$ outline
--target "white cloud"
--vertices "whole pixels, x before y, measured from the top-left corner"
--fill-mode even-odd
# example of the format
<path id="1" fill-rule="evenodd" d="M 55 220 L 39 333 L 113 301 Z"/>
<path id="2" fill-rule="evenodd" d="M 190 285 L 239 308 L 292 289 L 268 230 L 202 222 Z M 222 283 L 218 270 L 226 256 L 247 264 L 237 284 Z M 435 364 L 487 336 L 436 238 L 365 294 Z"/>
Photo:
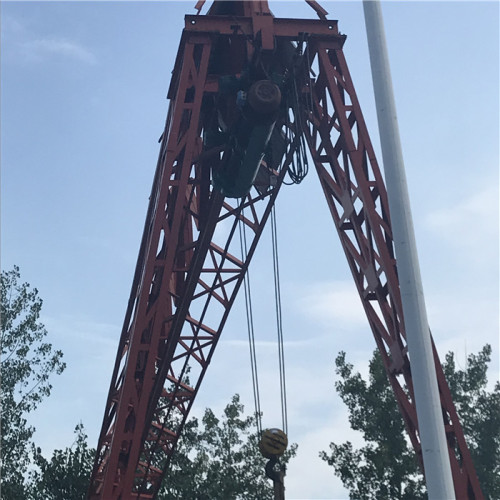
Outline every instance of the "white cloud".
<path id="1" fill-rule="evenodd" d="M 367 323 L 365 314 L 357 291 L 353 282 L 340 281 L 317 283 L 307 286 L 302 291 L 296 306 L 304 314 L 315 319 L 320 322 L 329 325 L 336 324 L 336 328 L 341 327 L 365 327 Z"/>
<path id="2" fill-rule="evenodd" d="M 118 342 L 118 338 L 122 326 L 108 323 L 97 322 L 81 316 L 66 314 L 62 314 L 55 317 L 44 315 L 42 319 L 51 335 L 61 338 L 69 338 L 72 343 L 83 341 L 86 343 L 98 344 L 101 348 L 111 346 L 116 349 Z"/>
<path id="3" fill-rule="evenodd" d="M 471 184 L 468 188 L 471 194 L 463 197 L 454 205 L 435 211 L 427 216 L 426 221 L 427 226 L 433 233 L 431 237 L 432 244 L 427 250 L 439 262 L 438 266 L 427 269 L 426 300 L 429 321 L 441 360 L 447 351 L 453 351 L 458 359 L 464 360 L 466 353 L 476 353 L 487 343 L 491 344 L 493 349 L 492 362 L 490 366 L 490 379 L 498 379 L 499 355 L 499 328 L 498 279 L 499 249 L 498 242 L 499 226 L 498 222 L 499 206 L 498 180 L 496 176 L 492 178 L 475 179 L 483 187 L 477 188 Z"/>
<path id="4" fill-rule="evenodd" d="M 23 33 L 25 30 L 23 24 L 13 17 L 5 14 L 2 17 L 2 35 L 3 37 L 16 34 Z"/>
<path id="5" fill-rule="evenodd" d="M 294 493 L 286 498 L 297 499 L 324 499 L 335 500 L 348 498 L 348 493 L 344 488 L 340 479 L 334 475 L 334 469 L 318 457 L 320 451 L 329 451 L 329 443 L 333 441 L 338 444 L 347 440 L 353 441 L 354 432 L 350 429 L 345 411 L 336 411 L 324 416 L 326 417 L 324 425 L 311 427 L 301 438 L 296 457 L 290 462 L 285 479 L 285 487 Z M 355 447 L 359 444 L 354 442 Z M 309 478 L 305 482 L 304 478 Z"/>
<path id="6" fill-rule="evenodd" d="M 23 42 L 19 44 L 19 48 L 25 59 L 40 62 L 49 58 L 58 57 L 69 58 L 87 64 L 93 65 L 97 63 L 97 59 L 94 54 L 83 46 L 70 40 L 61 38 L 41 38 Z"/>
<path id="7" fill-rule="evenodd" d="M 90 50 L 80 43 L 67 37 L 51 35 L 45 36 L 40 36 L 30 30 L 19 20 L 11 16 L 5 16 L 2 22 L 2 51 L 4 58 L 26 63 L 39 63 L 54 59 L 67 59 L 94 66 L 97 62 L 97 58 Z"/>
<path id="8" fill-rule="evenodd" d="M 478 245 L 481 249 L 481 253 L 493 250 L 498 253 L 498 224 L 499 202 L 498 180 L 492 182 L 485 181 L 483 189 L 474 193 L 453 206 L 444 208 L 428 215 L 427 224 L 432 230 L 453 244 L 468 250 L 473 246 Z"/>
<path id="9" fill-rule="evenodd" d="M 498 293 L 494 294 L 490 290 L 479 287 L 474 293 L 461 294 L 459 289 L 456 293 L 434 293 L 428 295 L 428 308 L 429 322 L 441 361 L 443 361 L 446 353 L 452 351 L 463 368 L 467 354 L 478 353 L 486 343 L 491 344 L 493 351 L 492 360 L 489 366 L 489 388 L 498 378 L 500 357 L 499 334 L 499 314 Z"/>

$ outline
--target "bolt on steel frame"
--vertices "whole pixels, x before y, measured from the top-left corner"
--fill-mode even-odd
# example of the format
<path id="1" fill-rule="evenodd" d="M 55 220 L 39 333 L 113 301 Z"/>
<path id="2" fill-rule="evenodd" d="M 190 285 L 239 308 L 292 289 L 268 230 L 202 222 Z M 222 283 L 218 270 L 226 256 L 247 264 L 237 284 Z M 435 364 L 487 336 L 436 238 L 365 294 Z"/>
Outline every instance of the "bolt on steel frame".
<path id="1" fill-rule="evenodd" d="M 224 146 L 207 148 L 202 138 L 216 112 L 211 103 L 218 91 L 221 74 L 210 65 L 214 51 L 226 47 L 228 63 L 237 74 L 258 50 L 270 56 L 278 40 L 307 44 L 296 75 L 300 99 L 301 131 L 305 138 L 371 328 L 418 459 L 422 462 L 411 375 L 386 191 L 342 50 L 346 36 L 339 34 L 336 21 L 326 20 L 326 12 L 313 0 L 306 0 L 321 18 L 316 20 L 274 19 L 265 1 L 224 2 L 215 0 L 207 15 L 187 16 L 168 95 L 170 103 L 131 292 L 118 349 L 88 494 L 89 499 L 155 498 L 226 321 L 296 149 L 300 136 L 291 132 L 291 143 L 280 168 L 270 173 L 267 185 L 254 187 L 243 199 L 227 199 L 211 185 L 210 174 L 224 159 Z M 463 432 L 437 354 L 434 349 L 442 408 L 457 498 L 483 498 Z M 250 236 L 247 255 L 240 255 L 237 225 L 242 225 Z M 285 130 L 288 125 L 279 121 L 275 126 Z"/>

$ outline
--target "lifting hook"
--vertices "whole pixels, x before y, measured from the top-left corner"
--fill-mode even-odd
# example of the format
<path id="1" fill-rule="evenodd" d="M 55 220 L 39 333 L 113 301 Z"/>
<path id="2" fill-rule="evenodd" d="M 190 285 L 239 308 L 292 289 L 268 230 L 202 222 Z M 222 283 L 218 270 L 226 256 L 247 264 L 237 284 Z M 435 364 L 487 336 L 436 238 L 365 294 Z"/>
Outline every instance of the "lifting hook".
<path id="1" fill-rule="evenodd" d="M 272 457 L 267 463 L 265 469 L 267 477 L 273 481 L 274 489 L 274 500 L 285 500 L 284 491 L 284 478 L 286 471 L 286 466 L 283 464 L 279 464 L 278 457 Z M 274 469 L 276 465 L 280 465 L 279 466 L 278 470 Z"/>
<path id="2" fill-rule="evenodd" d="M 266 476 L 272 480 L 274 485 L 274 500 L 285 500 L 284 491 L 284 477 L 286 472 L 286 468 L 285 464 L 279 464 L 278 460 L 280 456 L 282 456 L 287 447 L 288 439 L 285 433 L 279 429 L 266 429 L 263 433 L 259 443 L 259 448 L 263 456 L 269 459 L 265 467 Z M 280 465 L 276 471 L 275 467 L 276 465 Z"/>

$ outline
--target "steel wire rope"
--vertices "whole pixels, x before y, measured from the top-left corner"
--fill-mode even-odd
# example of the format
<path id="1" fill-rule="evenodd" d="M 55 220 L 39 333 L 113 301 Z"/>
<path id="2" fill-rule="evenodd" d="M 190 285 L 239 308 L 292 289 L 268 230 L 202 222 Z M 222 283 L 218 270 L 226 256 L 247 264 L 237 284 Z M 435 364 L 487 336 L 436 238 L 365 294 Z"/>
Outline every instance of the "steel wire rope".
<path id="1" fill-rule="evenodd" d="M 309 131 L 309 134 L 312 135 L 312 120 L 314 107 L 313 96 L 313 80 L 311 77 L 311 73 L 315 74 L 312 68 L 312 63 L 310 59 L 310 44 L 308 39 L 307 45 L 305 50 L 306 62 L 306 69 L 308 77 L 308 85 L 309 91 L 306 97 L 306 101 L 308 106 L 307 111 L 308 116 L 306 120 L 306 125 Z"/>
<path id="2" fill-rule="evenodd" d="M 298 184 L 304 179 L 308 172 L 309 168 L 306 150 L 306 146 L 303 131 L 301 104 L 299 100 L 299 94 L 295 78 L 293 82 L 294 88 L 294 109 L 296 132 L 300 137 L 299 142 L 300 145 L 297 152 L 297 156 L 300 161 L 298 161 L 299 168 L 294 182 Z"/>
<path id="3" fill-rule="evenodd" d="M 283 328 L 281 300 L 281 291 L 279 270 L 276 213 L 274 204 L 271 210 L 271 227 L 274 281 L 275 291 L 276 321 L 277 329 L 280 387 L 281 406 L 283 431 L 288 435 L 287 407 L 286 388 L 285 363 L 284 349 Z"/>
<path id="4" fill-rule="evenodd" d="M 250 359 L 254 400 L 256 424 L 258 436 L 262 435 L 262 424 L 258 376 L 254 328 L 249 271 L 248 267 L 243 279 L 247 323 L 247 327 L 249 343 Z M 241 218 L 239 222 L 240 243 L 242 259 L 246 263 L 248 252 L 245 227 L 243 220 L 244 216 L 243 199 L 242 200 Z"/>
<path id="5" fill-rule="evenodd" d="M 297 80 L 298 76 L 295 66 L 290 70 L 291 76 L 291 82 L 290 95 L 287 101 L 287 112 L 285 126 L 287 130 L 287 134 L 288 144 L 291 144 L 292 137 L 298 136 L 298 143 L 291 164 L 288 168 L 288 172 L 291 182 L 283 182 L 287 185 L 292 184 L 300 184 L 309 172 L 309 166 L 306 151 L 306 145 L 303 132 L 304 128 L 302 117 L 302 105 L 297 86 Z M 306 114 L 310 114 L 312 103 L 312 98 L 311 94 L 312 90 L 310 75 L 309 73 L 309 91 L 306 96 L 305 101 Z M 304 54 L 302 49 L 303 41 L 302 39 L 296 48 L 296 54 L 297 58 L 303 60 Z M 307 72 L 310 72 L 309 49 L 307 44 L 306 51 Z M 293 116 L 293 122 L 290 118 L 290 111 Z"/>

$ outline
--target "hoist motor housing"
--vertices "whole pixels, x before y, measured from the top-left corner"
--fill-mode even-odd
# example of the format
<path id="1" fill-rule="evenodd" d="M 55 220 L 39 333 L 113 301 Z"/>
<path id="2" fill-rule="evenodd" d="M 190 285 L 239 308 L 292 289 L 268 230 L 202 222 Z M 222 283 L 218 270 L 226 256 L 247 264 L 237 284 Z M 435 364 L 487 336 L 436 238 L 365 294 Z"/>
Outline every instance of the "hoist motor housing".
<path id="1" fill-rule="evenodd" d="M 213 172 L 213 185 L 227 197 L 238 198 L 245 196 L 250 190 L 257 175 L 276 122 L 281 102 L 281 91 L 277 84 L 269 80 L 259 80 L 251 85 L 247 92 L 240 90 L 232 95 L 226 96 L 226 106 L 232 97 L 232 102 L 227 113 L 235 122 L 229 127 L 219 109 L 222 130 L 227 127 L 228 145 L 224 154 L 222 169 Z"/>

